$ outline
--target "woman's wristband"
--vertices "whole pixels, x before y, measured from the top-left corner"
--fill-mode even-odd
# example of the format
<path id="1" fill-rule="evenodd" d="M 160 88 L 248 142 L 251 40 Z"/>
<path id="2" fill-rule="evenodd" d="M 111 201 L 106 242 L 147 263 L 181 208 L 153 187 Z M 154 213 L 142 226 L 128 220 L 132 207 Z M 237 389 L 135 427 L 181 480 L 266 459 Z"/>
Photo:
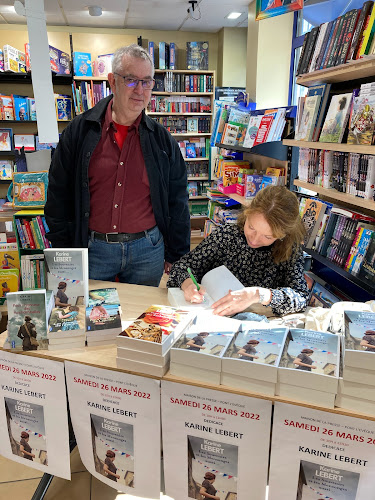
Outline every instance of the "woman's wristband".
<path id="1" fill-rule="evenodd" d="M 261 303 L 263 305 L 269 305 L 272 299 L 272 292 L 270 289 L 258 287 L 259 303 Z"/>

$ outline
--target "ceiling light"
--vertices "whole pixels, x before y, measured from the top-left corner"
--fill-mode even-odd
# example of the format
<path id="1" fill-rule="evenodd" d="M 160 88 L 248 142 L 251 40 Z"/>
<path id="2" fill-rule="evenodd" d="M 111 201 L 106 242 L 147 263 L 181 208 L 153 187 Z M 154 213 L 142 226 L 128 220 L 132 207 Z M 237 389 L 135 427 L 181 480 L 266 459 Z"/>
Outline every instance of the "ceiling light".
<path id="1" fill-rule="evenodd" d="M 90 15 L 93 16 L 101 16 L 102 14 L 102 8 L 99 6 L 89 6 L 88 9 Z"/>
<path id="2" fill-rule="evenodd" d="M 226 18 L 231 19 L 235 19 L 239 18 L 242 14 L 243 13 L 233 12 L 232 12 L 226 16 L 228 17 Z"/>

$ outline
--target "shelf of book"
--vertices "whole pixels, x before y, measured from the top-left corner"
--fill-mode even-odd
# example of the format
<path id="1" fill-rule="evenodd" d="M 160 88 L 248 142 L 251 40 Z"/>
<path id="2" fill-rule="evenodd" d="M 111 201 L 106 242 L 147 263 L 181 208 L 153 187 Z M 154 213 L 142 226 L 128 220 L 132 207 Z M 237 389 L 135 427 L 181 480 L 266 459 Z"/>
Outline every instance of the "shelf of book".
<path id="1" fill-rule="evenodd" d="M 212 113 L 200 112 L 186 112 L 182 113 L 174 112 L 152 112 L 148 111 L 147 113 L 148 115 L 165 116 L 212 116 Z M 189 133 L 194 134 L 194 131 Z"/>
<path id="2" fill-rule="evenodd" d="M 334 189 L 330 189 L 326 188 L 320 186 L 295 179 L 294 181 L 294 185 L 300 187 L 316 192 L 321 195 L 323 195 L 333 200 L 343 202 L 350 205 L 375 212 L 375 201 L 361 198 L 346 193 L 342 193 Z"/>
<path id="3" fill-rule="evenodd" d="M 186 70 L 180 69 L 182 70 L 161 69 L 155 69 L 155 74 L 158 73 L 173 73 L 192 74 L 202 74 L 213 75 L 214 73 L 214 71 L 210 70 L 190 70 L 184 69 Z"/>
<path id="4" fill-rule="evenodd" d="M 284 145 L 302 148 L 306 148 L 324 150 L 343 152 L 347 152 L 365 154 L 375 154 L 375 145 L 359 145 L 343 143 L 334 143 L 307 141 L 302 141 L 291 139 L 284 139 L 283 142 Z"/>
<path id="5" fill-rule="evenodd" d="M 328 259 L 317 252 L 310 249 L 304 248 L 305 252 L 309 254 L 313 259 L 342 277 L 349 282 L 355 285 L 362 291 L 368 294 L 375 295 L 375 282 L 373 287 L 371 286 L 360 279 L 354 275 L 348 272 L 344 269 L 338 266 Z M 359 297 L 358 300 L 362 300 Z"/>
<path id="6" fill-rule="evenodd" d="M 37 121 L 35 120 L 0 120 L 0 123 L 5 125 L 6 124 L 10 123 L 15 124 L 15 123 L 19 124 L 30 123 L 35 123 L 36 125 Z"/>
<path id="7" fill-rule="evenodd" d="M 31 73 L 23 73 L 5 72 L 1 72 L 1 83 L 20 83 L 31 84 L 32 82 L 31 77 Z M 73 79 L 72 75 L 56 74 L 52 73 L 52 80 L 53 84 L 60 85 L 70 85 Z"/>
<path id="8" fill-rule="evenodd" d="M 212 92 L 175 92 L 157 91 L 153 91 L 152 94 L 154 95 L 158 95 L 162 96 L 163 95 L 170 95 L 191 96 L 211 96 L 215 94 Z"/>
<path id="9" fill-rule="evenodd" d="M 72 78 L 76 81 L 108 81 L 108 78 L 105 76 L 75 76 Z"/>
<path id="10" fill-rule="evenodd" d="M 246 148 L 239 146 L 232 146 L 220 143 L 215 144 L 216 147 L 222 148 L 234 151 L 255 154 L 271 158 L 282 161 L 288 161 L 288 148 L 286 144 L 282 141 L 273 141 L 271 142 L 266 142 L 255 146 L 251 148 Z"/>
<path id="11" fill-rule="evenodd" d="M 195 176 L 191 176 L 186 179 L 189 181 L 194 181 L 194 180 L 198 181 L 202 181 L 209 180 L 209 177 L 207 176 L 203 176 L 199 177 Z"/>
<path id="12" fill-rule="evenodd" d="M 206 161 L 210 160 L 209 159 L 209 157 L 198 157 L 194 158 L 184 158 L 185 161 L 190 161 L 194 162 L 207 160 Z"/>
<path id="13" fill-rule="evenodd" d="M 211 133 L 197 133 L 188 132 L 184 133 L 171 133 L 172 136 L 177 137 L 184 137 L 189 136 L 194 137 L 201 136 L 210 137 L 211 135 Z"/>
<path id="14" fill-rule="evenodd" d="M 375 75 L 375 56 L 365 56 L 364 58 L 348 62 L 342 65 L 332 67 L 304 74 L 297 78 L 297 84 L 307 87 L 319 84 L 328 83 L 336 83 L 367 78 Z"/>

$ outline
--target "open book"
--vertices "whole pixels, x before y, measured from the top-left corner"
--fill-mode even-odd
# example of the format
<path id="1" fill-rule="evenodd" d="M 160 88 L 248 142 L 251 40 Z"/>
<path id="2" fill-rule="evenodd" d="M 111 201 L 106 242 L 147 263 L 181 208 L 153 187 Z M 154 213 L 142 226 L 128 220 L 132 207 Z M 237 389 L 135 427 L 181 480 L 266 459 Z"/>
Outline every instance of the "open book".
<path id="1" fill-rule="evenodd" d="M 185 300 L 183 291 L 179 288 L 168 288 L 168 299 L 170 304 L 175 307 L 191 308 L 192 307 L 209 308 L 215 302 L 226 295 L 229 290 L 235 291 L 244 288 L 244 285 L 223 265 L 222 265 L 206 273 L 202 279 L 201 284 L 206 289 L 206 293 L 204 296 L 204 302 L 197 304 L 193 304 Z"/>

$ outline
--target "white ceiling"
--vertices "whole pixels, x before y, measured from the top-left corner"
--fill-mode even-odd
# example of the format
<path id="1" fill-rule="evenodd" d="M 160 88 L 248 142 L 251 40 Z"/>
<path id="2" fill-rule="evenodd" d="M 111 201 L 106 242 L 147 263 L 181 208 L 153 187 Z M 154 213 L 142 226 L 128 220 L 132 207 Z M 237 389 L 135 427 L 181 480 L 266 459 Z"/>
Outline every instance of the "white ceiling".
<path id="1" fill-rule="evenodd" d="M 204 32 L 216 32 L 223 27 L 247 27 L 248 21 L 248 4 L 253 0 L 198 0 L 199 9 L 196 5 L 193 16 L 199 20 L 194 20 L 189 17 L 187 9 L 192 7 L 187 0 L 45 0 L 45 8 L 47 24 L 51 25 L 137 29 L 174 30 Z M 25 17 L 17 15 L 14 10 L 14 0 L 0 0 L 0 24 L 26 24 Z M 88 14 L 88 5 L 100 6 L 103 12 L 100 17 L 93 17 Z M 233 11 L 243 13 L 237 20 L 229 20 L 225 17 Z"/>

